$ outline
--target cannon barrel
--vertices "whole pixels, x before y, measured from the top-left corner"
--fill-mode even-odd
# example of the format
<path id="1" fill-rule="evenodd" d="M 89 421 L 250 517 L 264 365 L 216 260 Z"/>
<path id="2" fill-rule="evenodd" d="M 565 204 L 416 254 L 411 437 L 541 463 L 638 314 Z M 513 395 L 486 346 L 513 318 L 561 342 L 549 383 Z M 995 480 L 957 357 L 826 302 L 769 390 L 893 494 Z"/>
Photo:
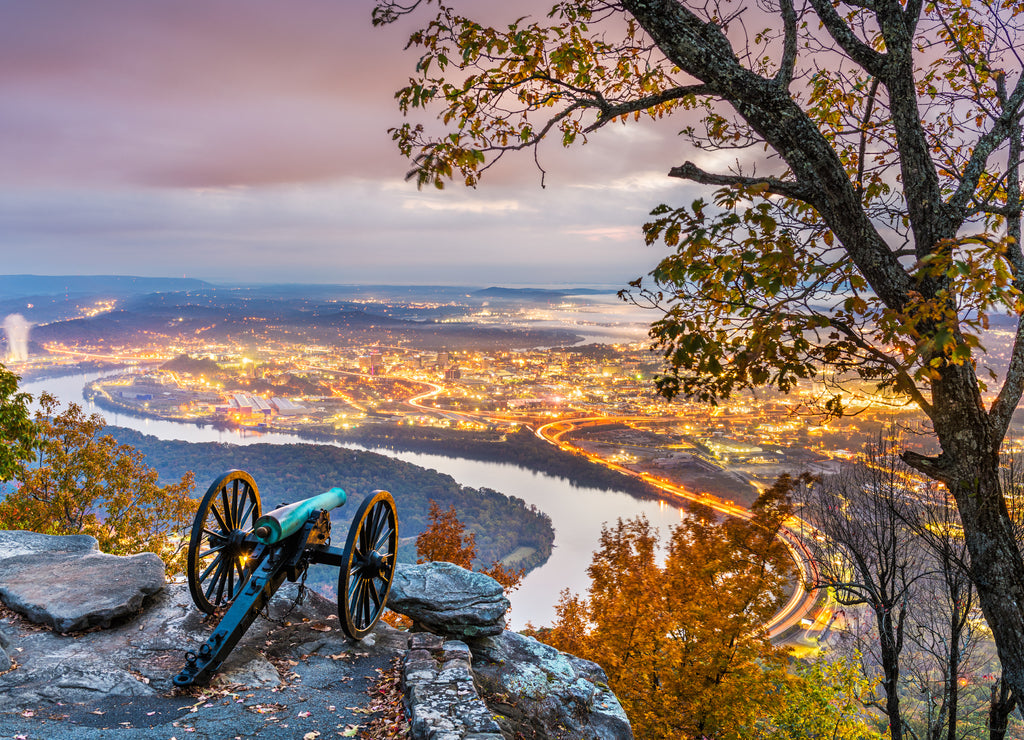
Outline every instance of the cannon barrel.
<path id="1" fill-rule="evenodd" d="M 276 509 L 263 515 L 255 522 L 254 533 L 259 541 L 268 545 L 272 545 L 298 531 L 305 523 L 312 511 L 321 509 L 329 511 L 343 505 L 348 497 L 342 488 L 333 488 L 326 492 Z"/>

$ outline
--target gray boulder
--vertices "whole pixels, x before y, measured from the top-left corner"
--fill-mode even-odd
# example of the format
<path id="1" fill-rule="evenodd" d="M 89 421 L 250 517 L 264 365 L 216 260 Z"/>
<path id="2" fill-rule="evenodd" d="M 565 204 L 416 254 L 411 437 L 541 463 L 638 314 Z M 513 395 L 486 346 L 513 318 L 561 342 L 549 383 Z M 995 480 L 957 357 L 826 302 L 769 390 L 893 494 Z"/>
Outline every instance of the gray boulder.
<path id="1" fill-rule="evenodd" d="M 628 719 L 617 698 L 607 685 L 607 676 L 597 664 L 559 651 L 532 638 L 508 630 L 499 635 L 470 641 L 475 678 L 489 707 L 507 718 L 513 731 L 527 737 L 542 737 L 556 740 L 630 740 L 633 736 Z"/>
<path id="2" fill-rule="evenodd" d="M 12 662 L 6 652 L 6 648 L 10 647 L 10 640 L 1 629 L 0 632 L 0 673 L 10 670 L 12 667 Z"/>
<path id="3" fill-rule="evenodd" d="M 153 552 L 123 557 L 99 553 L 95 538 L 82 535 L 63 537 L 28 532 L 0 531 L 0 601 L 33 622 L 46 625 L 59 632 L 81 631 L 95 626 L 106 627 L 116 620 L 138 612 L 146 598 L 164 587 L 164 563 Z"/>
<path id="4" fill-rule="evenodd" d="M 0 530 L 0 560 L 26 555 L 51 554 L 62 554 L 76 557 L 99 552 L 97 540 L 87 535 L 56 536 L 21 530 Z"/>
<path id="5" fill-rule="evenodd" d="M 505 615 L 510 605 L 502 587 L 498 582 L 486 575 L 469 571 L 451 563 L 432 562 L 418 565 L 397 565 L 387 605 L 391 610 L 407 616 L 426 630 L 449 638 L 460 639 L 498 635 L 504 631 Z"/>

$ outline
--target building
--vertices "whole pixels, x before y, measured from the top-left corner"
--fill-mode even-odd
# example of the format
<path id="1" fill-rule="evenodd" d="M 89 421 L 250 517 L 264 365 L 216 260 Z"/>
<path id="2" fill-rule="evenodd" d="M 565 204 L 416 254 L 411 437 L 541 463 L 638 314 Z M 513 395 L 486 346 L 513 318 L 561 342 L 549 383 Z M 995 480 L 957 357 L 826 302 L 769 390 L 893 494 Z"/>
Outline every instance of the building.
<path id="1" fill-rule="evenodd" d="M 277 410 L 277 413 L 283 416 L 300 415 L 307 413 L 306 407 L 296 404 L 286 398 L 273 397 L 270 402 L 273 407 Z"/>

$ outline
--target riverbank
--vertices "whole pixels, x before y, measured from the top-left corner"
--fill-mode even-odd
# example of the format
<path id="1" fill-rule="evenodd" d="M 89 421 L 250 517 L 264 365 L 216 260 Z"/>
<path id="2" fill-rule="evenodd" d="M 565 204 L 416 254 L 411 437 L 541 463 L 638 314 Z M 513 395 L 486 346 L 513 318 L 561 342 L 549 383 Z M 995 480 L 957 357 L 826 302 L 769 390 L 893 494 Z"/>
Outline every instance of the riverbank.
<path id="1" fill-rule="evenodd" d="M 274 428 L 270 431 L 294 435 L 314 443 L 338 443 L 363 447 L 458 457 L 465 459 L 516 465 L 532 471 L 563 478 L 576 486 L 626 492 L 640 499 L 657 500 L 664 497 L 658 488 L 640 479 L 612 470 L 583 456 L 566 452 L 545 442 L 524 426 L 513 432 L 489 431 L 470 431 L 432 427 L 379 423 L 342 430 L 320 426 Z M 211 422 L 178 415 L 143 412 L 133 404 L 122 403 L 90 384 L 85 391 L 86 398 L 104 410 L 140 419 L 151 419 L 203 426 L 209 425 L 222 430 L 251 430 L 228 419 Z"/>
<path id="2" fill-rule="evenodd" d="M 398 502 L 400 539 L 399 559 L 404 562 L 416 561 L 415 540 L 429 525 L 429 501 L 436 501 L 444 511 L 453 506 L 465 528 L 475 536 L 478 567 L 488 567 L 496 561 L 510 563 L 513 558 L 517 567 L 531 571 L 546 562 L 551 552 L 555 534 L 549 517 L 534 506 L 489 488 L 472 488 L 460 484 L 451 476 L 374 452 L 320 444 L 264 444 L 243 446 L 220 443 L 165 440 L 123 427 L 109 427 L 105 430 L 121 443 L 130 445 L 145 456 L 146 464 L 158 471 L 161 481 L 175 481 L 190 470 L 195 476 L 198 496 L 225 471 L 235 468 L 245 470 L 255 477 L 266 510 L 315 495 L 336 486 L 345 489 L 349 502 L 332 513 L 336 541 L 344 536 L 360 501 L 377 489 L 389 490 Z"/>

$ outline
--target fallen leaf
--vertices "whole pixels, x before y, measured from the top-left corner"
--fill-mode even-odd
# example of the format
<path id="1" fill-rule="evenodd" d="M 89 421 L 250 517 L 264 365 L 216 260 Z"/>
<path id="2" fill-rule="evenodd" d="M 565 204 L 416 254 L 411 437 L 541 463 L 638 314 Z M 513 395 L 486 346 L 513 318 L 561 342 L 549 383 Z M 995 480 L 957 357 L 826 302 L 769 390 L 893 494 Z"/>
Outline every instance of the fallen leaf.
<path id="1" fill-rule="evenodd" d="M 339 733 L 342 737 L 355 737 L 361 725 L 348 725 L 343 732 Z"/>
<path id="2" fill-rule="evenodd" d="M 104 711 L 98 710 L 92 710 L 90 713 L 98 715 L 104 715 L 105 713 Z"/>
<path id="3" fill-rule="evenodd" d="M 305 718 L 311 716 L 311 712 L 307 711 L 302 711 L 297 714 L 297 716 L 301 718 Z"/>
<path id="4" fill-rule="evenodd" d="M 303 735 L 303 740 L 314 740 L 322 734 L 318 731 L 312 731 Z"/>

